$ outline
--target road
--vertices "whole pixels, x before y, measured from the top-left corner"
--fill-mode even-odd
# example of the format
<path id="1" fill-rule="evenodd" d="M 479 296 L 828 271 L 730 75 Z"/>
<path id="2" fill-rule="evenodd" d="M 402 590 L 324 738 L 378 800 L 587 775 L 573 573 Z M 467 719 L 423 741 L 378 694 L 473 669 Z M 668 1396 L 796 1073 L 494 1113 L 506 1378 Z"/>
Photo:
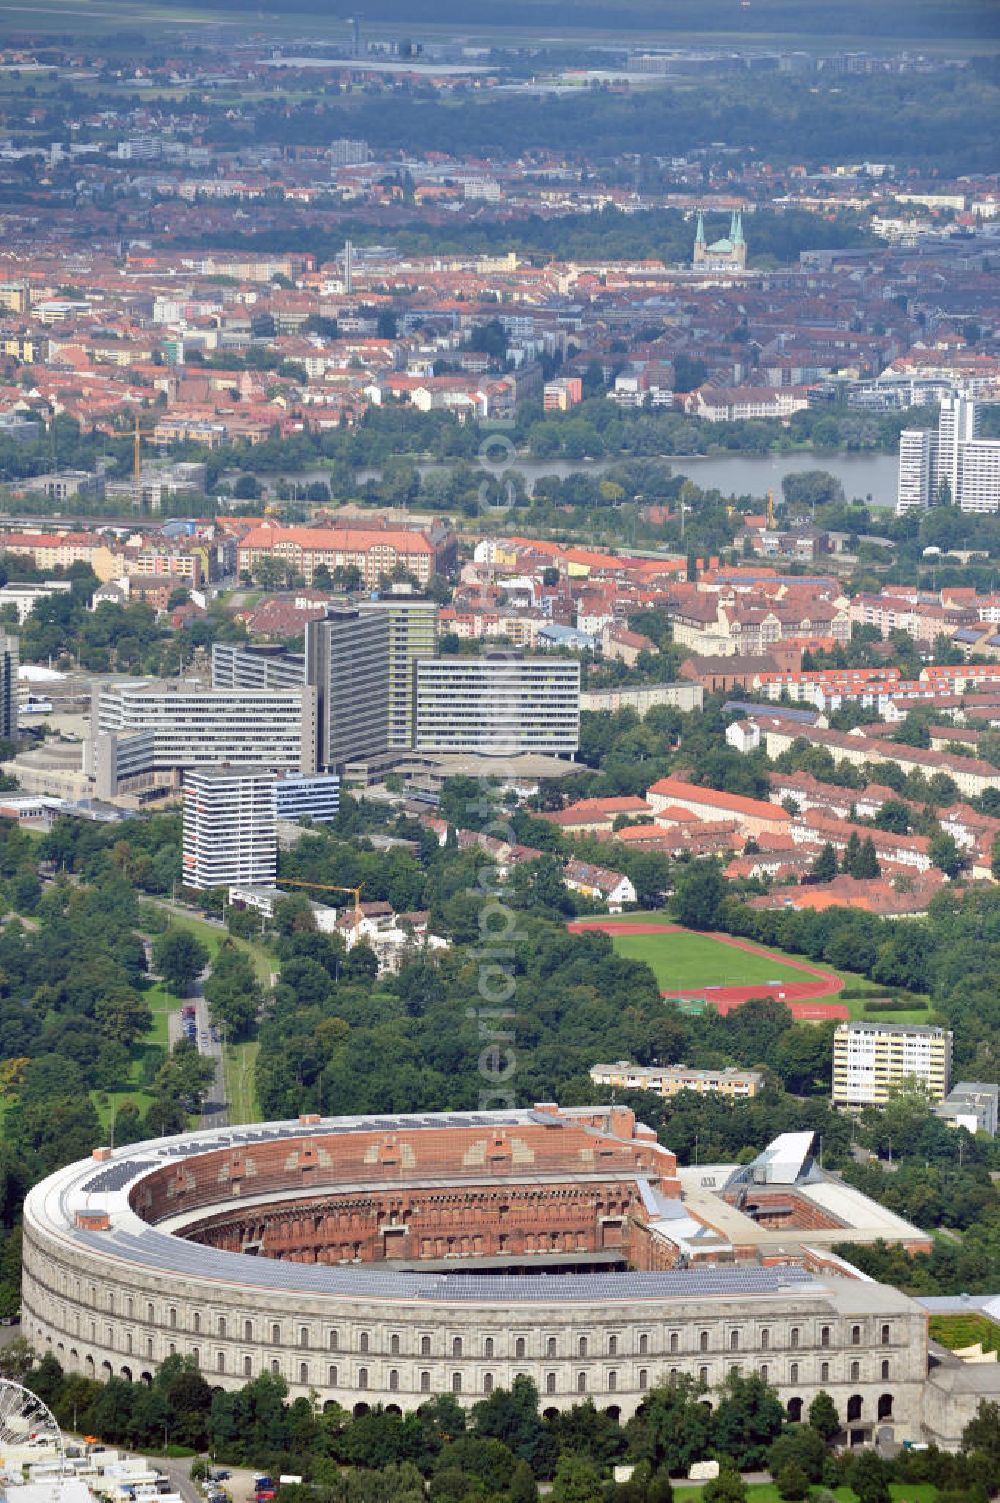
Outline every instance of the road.
<path id="1" fill-rule="evenodd" d="M 175 1459 L 153 1458 L 150 1465 L 165 1473 L 170 1481 L 171 1489 L 179 1494 L 186 1503 L 204 1503 L 203 1498 L 190 1478 L 191 1458 Z"/>
<path id="2" fill-rule="evenodd" d="M 207 1004 L 204 993 L 204 982 L 208 973 L 207 967 L 195 982 L 191 993 L 178 1008 L 168 1015 L 168 1038 L 170 1047 L 184 1037 L 182 1022 L 182 1007 L 188 1005 L 195 1006 L 196 1042 L 200 1054 L 214 1062 L 215 1074 L 204 1100 L 201 1121 L 203 1127 L 229 1126 L 229 1118 L 225 1081 L 223 1047 L 221 1041 L 213 1037 Z"/>
<path id="3" fill-rule="evenodd" d="M 231 1104 L 227 1097 L 223 1042 L 213 1037 L 204 992 L 204 985 L 208 969 L 198 977 L 191 994 L 168 1017 L 168 1040 L 170 1048 L 184 1036 L 182 1024 L 181 1007 L 192 1003 L 196 1010 L 196 1042 L 200 1053 L 215 1062 L 215 1076 L 203 1106 L 201 1127 L 214 1127 L 236 1125 L 231 1122 Z M 210 925 L 227 934 L 226 925 L 220 920 L 201 913 L 192 913 L 190 908 L 167 899 L 160 898 L 151 900 L 164 912 Z M 241 1061 L 237 1096 L 242 1090 L 242 1101 L 249 1100 L 246 1077 L 251 1068 L 247 1056 L 234 1054 L 230 1062 L 233 1069 L 238 1056 Z M 269 981 L 271 988 L 278 982 L 278 971 L 271 971 Z M 147 941 L 147 968 L 151 963 L 151 944 Z"/>
<path id="4" fill-rule="evenodd" d="M 167 1474 L 173 1489 L 179 1493 L 186 1503 L 204 1503 L 204 1496 L 190 1478 L 191 1459 L 165 1459 L 157 1457 L 151 1459 L 151 1466 Z M 235 1503 L 251 1503 L 254 1498 L 253 1471 L 246 1468 L 228 1467 L 229 1475 L 221 1485 Z"/>

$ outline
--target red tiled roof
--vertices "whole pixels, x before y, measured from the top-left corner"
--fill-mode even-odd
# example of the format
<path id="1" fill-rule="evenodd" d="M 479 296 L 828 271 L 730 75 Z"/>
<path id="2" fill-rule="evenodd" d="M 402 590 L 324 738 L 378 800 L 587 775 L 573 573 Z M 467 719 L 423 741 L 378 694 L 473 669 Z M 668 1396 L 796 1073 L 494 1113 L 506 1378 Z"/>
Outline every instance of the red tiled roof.
<path id="1" fill-rule="evenodd" d="M 774 822 L 790 822 L 791 816 L 779 806 L 770 803 L 693 784 L 671 777 L 664 777 L 651 786 L 647 793 L 674 799 L 703 804 L 731 814 L 740 814 Z"/>

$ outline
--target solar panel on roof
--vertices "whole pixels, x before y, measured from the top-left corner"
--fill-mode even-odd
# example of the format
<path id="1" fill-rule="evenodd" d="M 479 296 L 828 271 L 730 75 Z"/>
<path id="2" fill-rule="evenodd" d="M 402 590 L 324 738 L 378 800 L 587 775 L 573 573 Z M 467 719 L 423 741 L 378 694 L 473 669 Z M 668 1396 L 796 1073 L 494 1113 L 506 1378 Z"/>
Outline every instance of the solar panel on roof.
<path id="1" fill-rule="evenodd" d="M 354 1266 L 308 1265 L 254 1257 L 251 1268 L 245 1257 L 192 1243 L 145 1226 L 138 1234 L 120 1228 L 111 1235 L 117 1253 L 170 1272 L 248 1283 L 280 1290 L 359 1296 L 500 1303 L 564 1302 L 678 1298 L 704 1298 L 737 1294 L 762 1296 L 776 1293 L 789 1285 L 808 1287 L 816 1282 L 809 1272 L 797 1267 L 753 1268 L 723 1267 L 644 1273 L 546 1273 L 498 1275 L 404 1272 Z M 107 1251 L 108 1233 L 76 1232 L 84 1243 Z"/>
<path id="2" fill-rule="evenodd" d="M 153 1160 L 125 1160 L 109 1164 L 82 1186 L 83 1193 L 98 1193 L 118 1190 L 122 1188 L 144 1170 L 153 1167 Z"/>

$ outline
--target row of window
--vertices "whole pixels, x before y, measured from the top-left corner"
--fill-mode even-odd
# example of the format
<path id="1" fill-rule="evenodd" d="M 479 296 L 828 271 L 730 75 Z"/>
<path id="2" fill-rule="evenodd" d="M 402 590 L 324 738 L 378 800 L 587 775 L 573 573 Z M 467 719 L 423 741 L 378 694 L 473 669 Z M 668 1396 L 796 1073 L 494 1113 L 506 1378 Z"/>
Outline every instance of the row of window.
<path id="1" fill-rule="evenodd" d="M 578 1371 L 569 1390 L 581 1394 L 600 1390 L 600 1384 L 593 1384 L 592 1376 L 585 1371 Z M 349 1375 L 344 1378 L 346 1385 L 364 1391 L 370 1387 L 370 1370 L 364 1366 L 357 1368 L 352 1384 Z M 549 1395 L 564 1391 L 557 1372 L 547 1372 L 543 1380 L 543 1392 Z M 604 1392 L 619 1392 L 619 1372 L 612 1368 L 604 1376 Z M 449 1386 L 452 1393 L 463 1393 L 466 1379 L 460 1370 L 450 1374 Z M 301 1362 L 298 1371 L 298 1382 L 307 1387 L 315 1380 L 308 1362 Z M 334 1388 L 340 1386 L 342 1374 L 337 1364 L 330 1364 L 327 1371 L 327 1386 Z M 389 1368 L 386 1386 L 389 1392 L 400 1392 L 400 1374 L 397 1368 Z M 421 1370 L 418 1379 L 419 1392 L 432 1392 L 432 1375 L 429 1370 Z M 635 1389 L 645 1392 L 649 1385 L 649 1370 L 641 1367 L 636 1374 Z M 481 1378 L 481 1391 L 487 1394 L 492 1393 L 496 1382 L 495 1374 L 486 1371 Z M 242 1360 L 242 1376 L 248 1379 L 254 1376 L 253 1358 L 246 1354 Z M 226 1353 L 220 1350 L 216 1352 L 215 1371 L 221 1375 L 227 1372 Z M 788 1382 L 794 1385 L 801 1380 L 800 1365 L 793 1362 L 789 1367 Z M 861 1381 L 860 1362 L 850 1363 L 849 1382 Z M 775 1376 L 767 1364 L 761 1364 L 757 1370 L 764 1381 L 775 1381 Z M 698 1373 L 699 1381 L 707 1387 L 711 1381 L 709 1367 L 701 1366 Z M 831 1376 L 829 1362 L 820 1365 L 819 1382 L 828 1382 Z M 880 1380 L 890 1380 L 890 1363 L 884 1359 L 880 1365 Z M 744 1373 L 739 1363 L 729 1367 L 729 1376 L 739 1377 Z M 272 1358 L 269 1369 L 274 1376 L 280 1375 L 280 1362 Z M 201 1365 L 201 1353 L 197 1347 L 190 1353 L 197 1364 Z M 679 1375 L 677 1367 L 669 1370 L 671 1379 Z"/>
<path id="2" fill-rule="evenodd" d="M 576 1338 L 576 1356 L 583 1358 L 598 1354 L 586 1334 Z M 727 1347 L 731 1352 L 743 1349 L 744 1333 L 737 1326 L 728 1330 Z M 681 1331 L 669 1331 L 666 1350 L 672 1355 L 683 1351 Z M 697 1350 L 706 1353 L 714 1350 L 711 1331 L 703 1328 L 698 1334 Z M 762 1351 L 771 1350 L 771 1328 L 763 1326 L 757 1333 L 756 1347 Z M 612 1332 L 606 1338 L 605 1355 L 613 1357 L 621 1354 L 620 1337 Z M 787 1347 L 796 1351 L 803 1343 L 802 1329 L 796 1326 L 788 1331 Z M 454 1359 L 466 1356 L 463 1337 L 454 1335 L 451 1339 L 450 1354 Z M 824 1325 L 819 1329 L 819 1346 L 825 1350 L 833 1345 L 832 1326 Z M 637 1339 L 637 1356 L 648 1355 L 651 1350 L 649 1333 L 640 1333 Z M 527 1356 L 527 1339 L 519 1335 L 514 1339 L 513 1354 L 515 1359 Z M 370 1333 L 363 1331 L 358 1334 L 358 1352 L 365 1355 L 372 1350 Z M 494 1337 L 484 1337 L 482 1355 L 487 1360 L 498 1354 Z M 311 1346 L 310 1327 L 299 1326 L 297 1343 L 303 1350 Z M 230 1334 L 228 1317 L 219 1315 L 216 1324 L 216 1335 L 224 1339 Z M 852 1324 L 849 1335 L 850 1346 L 862 1346 L 862 1325 Z M 251 1319 L 244 1319 L 242 1340 L 256 1341 L 255 1324 Z M 545 1340 L 545 1357 L 558 1356 L 558 1338 L 549 1335 Z M 431 1356 L 431 1335 L 425 1333 L 419 1337 L 419 1355 Z M 389 1355 L 401 1355 L 401 1335 L 394 1333 L 389 1336 Z M 271 1345 L 282 1345 L 282 1325 L 273 1321 L 270 1332 Z M 883 1346 L 891 1344 L 892 1334 L 890 1323 L 882 1323 L 878 1339 Z M 177 1329 L 179 1324 L 177 1307 L 168 1307 L 167 1324 L 170 1329 Z M 339 1331 L 332 1329 L 328 1335 L 329 1350 L 338 1350 L 340 1345 Z M 200 1312 L 193 1312 L 191 1329 L 196 1335 L 202 1331 Z M 126 1297 L 125 1313 L 128 1318 L 133 1318 L 133 1299 Z M 148 1306 L 148 1321 L 154 1321 L 154 1308 L 151 1302 Z M 108 1294 L 108 1309 L 113 1312 L 114 1305 L 113 1294 Z M 234 1322 L 233 1336 L 237 1334 L 239 1322 Z"/>
<path id="3" fill-rule="evenodd" d="M 801 1380 L 801 1363 L 794 1361 L 789 1364 L 788 1382 L 794 1384 Z M 849 1363 L 848 1378 L 852 1382 L 861 1380 L 861 1361 L 856 1359 Z M 819 1382 L 831 1381 L 832 1368 L 829 1360 L 819 1363 Z M 758 1365 L 757 1371 L 765 1381 L 778 1381 L 769 1364 Z M 483 1356 L 489 1360 L 495 1355 L 493 1338 L 485 1338 Z M 881 1380 L 890 1379 L 890 1361 L 883 1358 L 879 1363 Z M 216 1370 L 221 1373 L 226 1371 L 226 1354 L 220 1350 L 216 1356 Z M 455 1338 L 452 1345 L 452 1358 L 459 1358 L 463 1355 L 461 1338 Z M 616 1391 L 618 1374 L 612 1371 L 607 1374 L 607 1391 Z M 242 1360 L 244 1376 L 252 1376 L 253 1360 L 248 1354 Z M 637 1376 L 637 1386 L 643 1390 L 647 1385 L 647 1369 L 641 1368 Z M 125 1353 L 131 1356 L 134 1352 L 132 1332 L 125 1333 Z M 390 1338 L 390 1355 L 400 1355 L 398 1334 Z M 359 1351 L 364 1355 L 370 1351 L 367 1333 L 363 1333 Z M 114 1346 L 114 1331 L 109 1325 L 106 1329 L 106 1343 L 109 1348 Z M 430 1337 L 423 1337 L 421 1355 L 430 1356 Z M 309 1383 L 308 1364 L 300 1364 L 301 1382 Z M 709 1382 L 709 1368 L 703 1365 L 698 1371 L 701 1382 Z M 578 1375 L 578 1392 L 586 1392 L 586 1375 L 582 1373 Z M 153 1340 L 148 1336 L 146 1344 L 146 1355 L 153 1356 Z M 280 1369 L 278 1359 L 271 1359 L 271 1371 L 277 1375 Z M 252 1322 L 246 1321 L 246 1340 L 252 1340 Z M 549 1356 L 555 1356 L 554 1338 L 549 1338 Z M 742 1370 L 738 1363 L 729 1368 L 730 1374 L 739 1374 Z M 556 1385 L 555 1373 L 547 1375 L 546 1384 Z M 91 1339 L 96 1339 L 96 1326 L 93 1320 L 90 1324 Z M 585 1338 L 581 1338 L 581 1356 L 586 1356 Z M 358 1382 L 356 1386 L 367 1386 L 367 1368 L 359 1370 L 365 1374 L 365 1383 Z M 201 1360 L 198 1347 L 191 1352 L 197 1362 Z M 680 1370 L 674 1366 L 668 1371 L 671 1377 L 676 1376 Z M 174 1355 L 176 1348 L 171 1342 L 168 1354 Z M 330 1365 L 330 1374 L 338 1372 L 336 1366 Z M 336 1387 L 336 1378 L 330 1377 L 330 1385 Z M 547 1386 L 546 1391 L 553 1392 L 556 1388 Z M 609 1355 L 617 1355 L 613 1348 Z M 523 1349 L 518 1355 L 525 1356 Z"/>
<path id="4" fill-rule="evenodd" d="M 848 1400 L 846 1414 L 848 1424 L 863 1420 L 864 1397 L 855 1393 Z M 893 1395 L 884 1392 L 877 1400 L 877 1420 L 882 1421 L 893 1417 Z M 368 1367 L 360 1367 L 355 1371 L 353 1388 L 366 1392 L 371 1385 Z M 794 1396 L 787 1404 L 788 1417 L 796 1423 L 802 1419 L 804 1400 Z M 566 1391 L 585 1395 L 588 1391 L 589 1375 L 581 1371 Z M 561 1392 L 557 1372 L 545 1373 L 543 1391 L 547 1396 Z M 418 1392 L 432 1393 L 432 1373 L 422 1369 L 418 1376 Z M 386 1388 L 391 1392 L 400 1392 L 400 1374 L 398 1369 L 389 1369 Z M 487 1395 L 495 1390 L 495 1374 L 487 1372 L 481 1376 L 480 1390 Z M 328 1387 L 340 1387 L 341 1370 L 331 1363 L 327 1371 Z M 463 1393 L 463 1373 L 454 1371 L 450 1377 L 450 1392 L 457 1394 Z M 612 1370 L 606 1374 L 605 1391 L 612 1394 L 618 1391 L 618 1371 Z M 299 1382 L 305 1386 L 311 1384 L 312 1376 L 308 1363 L 302 1362 L 298 1370 Z M 648 1389 L 649 1369 L 641 1368 L 637 1374 L 637 1388 L 641 1391 Z M 246 1355 L 243 1359 L 243 1377 L 253 1377 L 252 1357 Z M 226 1372 L 225 1352 L 216 1353 L 216 1369 L 221 1375 Z M 788 1381 L 795 1383 L 799 1378 L 799 1364 L 791 1363 Z M 703 1365 L 699 1370 L 699 1380 L 708 1387 L 710 1370 Z M 89 1353 L 84 1360 L 85 1371 L 95 1372 L 95 1359 Z M 889 1378 L 889 1362 L 884 1360 L 880 1363 L 882 1380 Z M 851 1363 L 851 1381 L 858 1378 L 858 1363 Z M 729 1368 L 731 1375 L 740 1376 L 742 1369 L 737 1363 Z M 768 1366 L 764 1363 L 758 1370 L 766 1381 L 769 1376 Z M 201 1354 L 197 1347 L 190 1354 L 200 1367 Z M 275 1376 L 281 1371 L 275 1358 L 269 1366 Z M 823 1363 L 819 1380 L 828 1378 L 828 1364 Z M 110 1376 L 111 1364 L 106 1360 L 101 1366 Z M 78 1352 L 72 1348 L 69 1356 L 74 1361 L 78 1360 Z M 132 1379 L 131 1368 L 123 1368 L 122 1373 Z M 675 1377 L 679 1370 L 671 1367 L 670 1376 Z M 60 1342 L 57 1349 L 60 1354 L 65 1350 Z M 175 1347 L 171 1343 L 170 1356 L 175 1354 Z M 37 1334 L 41 1337 L 43 1328 L 39 1327 Z M 49 1336 L 46 1344 L 53 1345 Z"/>

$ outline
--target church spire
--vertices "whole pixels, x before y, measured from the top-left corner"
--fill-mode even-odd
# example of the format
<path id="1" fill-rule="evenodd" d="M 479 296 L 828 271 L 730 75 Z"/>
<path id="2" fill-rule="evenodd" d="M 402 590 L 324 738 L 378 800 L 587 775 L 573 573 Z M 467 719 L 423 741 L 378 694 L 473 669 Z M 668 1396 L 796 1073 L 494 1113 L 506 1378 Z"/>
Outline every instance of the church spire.
<path id="1" fill-rule="evenodd" d="M 705 232 L 703 214 L 699 209 L 697 217 L 695 243 L 704 245 L 705 241 Z"/>
<path id="2" fill-rule="evenodd" d="M 732 245 L 742 245 L 744 242 L 741 211 L 736 211 L 733 216 L 730 238 Z"/>

